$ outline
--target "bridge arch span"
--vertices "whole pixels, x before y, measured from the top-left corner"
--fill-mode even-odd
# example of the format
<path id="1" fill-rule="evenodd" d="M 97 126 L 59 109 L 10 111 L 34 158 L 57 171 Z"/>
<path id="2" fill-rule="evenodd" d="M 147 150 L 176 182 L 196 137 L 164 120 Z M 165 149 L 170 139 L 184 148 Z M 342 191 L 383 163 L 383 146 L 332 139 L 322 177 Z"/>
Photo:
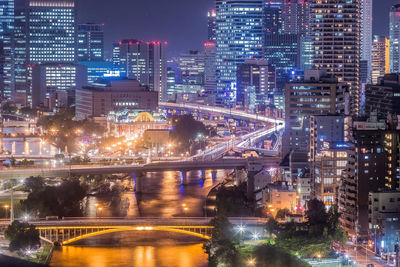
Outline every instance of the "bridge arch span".
<path id="1" fill-rule="evenodd" d="M 91 237 L 96 236 L 112 233 L 126 231 L 160 231 L 173 232 L 198 237 L 207 240 L 211 238 L 210 233 L 213 227 L 211 226 L 185 226 L 181 227 L 171 226 L 127 226 L 125 227 L 99 227 L 97 231 L 88 232 L 71 237 L 70 237 L 69 233 L 67 236 L 71 238 L 63 238 L 64 242 L 60 242 L 61 245 L 67 245 L 77 241 Z M 54 230 L 54 227 L 38 227 L 37 229 L 40 231 L 41 239 L 48 242 L 51 238 L 50 239 L 42 235 L 43 231 L 50 230 Z M 57 230 L 63 230 L 63 234 L 67 229 L 67 231 L 72 229 L 77 230 L 85 227 L 71 227 L 63 228 L 61 227 Z M 51 240 L 51 242 L 55 242 L 60 240 Z M 94 229 L 91 226 L 90 229 Z"/>

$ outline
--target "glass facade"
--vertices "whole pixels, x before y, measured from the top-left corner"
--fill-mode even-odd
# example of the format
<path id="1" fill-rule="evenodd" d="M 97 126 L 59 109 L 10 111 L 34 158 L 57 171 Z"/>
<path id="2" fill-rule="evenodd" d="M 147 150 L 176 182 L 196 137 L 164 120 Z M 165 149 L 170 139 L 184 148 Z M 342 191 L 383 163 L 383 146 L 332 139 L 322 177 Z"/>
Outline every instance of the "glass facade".
<path id="1" fill-rule="evenodd" d="M 235 105 L 236 101 L 236 71 L 239 64 L 243 63 L 245 59 L 252 58 L 262 58 L 263 34 L 263 1 L 251 0 L 216 0 L 217 22 L 217 27 L 216 31 L 217 37 L 216 67 L 217 71 L 217 95 L 216 104 L 224 106 Z"/>
<path id="2" fill-rule="evenodd" d="M 104 37 L 103 24 L 86 23 L 78 26 L 78 44 L 77 49 L 78 57 L 78 61 L 104 61 Z"/>
<path id="3" fill-rule="evenodd" d="M 400 72 L 400 4 L 396 4 L 398 5 L 393 6 L 390 12 L 390 25 L 389 30 L 390 50 L 390 73 L 396 73 Z"/>

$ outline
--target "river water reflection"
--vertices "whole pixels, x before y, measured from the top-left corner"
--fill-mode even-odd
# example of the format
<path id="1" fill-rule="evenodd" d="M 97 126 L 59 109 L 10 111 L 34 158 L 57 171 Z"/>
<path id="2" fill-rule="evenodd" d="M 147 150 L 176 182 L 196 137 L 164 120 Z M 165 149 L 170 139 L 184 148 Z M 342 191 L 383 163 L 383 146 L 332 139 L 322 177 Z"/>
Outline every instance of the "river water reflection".
<path id="1" fill-rule="evenodd" d="M 75 267 L 123 267 L 127 266 L 134 267 L 202 267 L 207 266 L 207 256 L 202 249 L 203 241 L 193 237 L 175 233 L 157 232 L 140 233 L 134 232 L 119 232 L 90 238 L 70 246 L 62 247 L 54 252 L 50 266 Z M 204 180 L 200 179 L 202 175 L 200 171 L 188 172 L 189 185 L 181 186 L 181 174 L 178 172 L 148 173 L 143 182 L 143 194 L 137 195 L 133 192 L 127 192 L 123 194 L 122 199 L 124 203 L 128 203 L 127 217 L 157 217 L 204 216 L 203 209 L 205 198 L 210 190 L 225 177 L 226 172 L 221 170 L 216 172 L 206 171 Z M 112 212 L 109 207 L 104 206 L 101 214 L 96 214 L 95 203 L 99 204 L 96 198 L 92 197 L 88 199 L 86 212 L 89 217 L 102 216 L 111 216 Z M 188 208 L 184 212 L 183 205 Z"/>

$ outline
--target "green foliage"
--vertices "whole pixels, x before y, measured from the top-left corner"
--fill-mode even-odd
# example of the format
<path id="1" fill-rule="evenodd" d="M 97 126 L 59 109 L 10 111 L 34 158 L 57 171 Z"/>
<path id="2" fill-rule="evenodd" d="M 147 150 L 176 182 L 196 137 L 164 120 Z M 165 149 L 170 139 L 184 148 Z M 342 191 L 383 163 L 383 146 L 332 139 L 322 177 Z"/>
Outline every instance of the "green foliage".
<path id="1" fill-rule="evenodd" d="M 45 184 L 44 179 L 41 177 L 32 177 L 32 176 L 26 179 L 25 180 L 26 191 L 31 192 L 37 192 L 40 190 L 44 188 Z"/>
<path id="2" fill-rule="evenodd" d="M 41 217 L 50 216 L 55 216 L 64 217 L 62 216 L 77 217 L 82 216 L 82 212 L 80 203 L 87 194 L 87 186 L 80 184 L 79 180 L 74 179 L 72 180 L 64 181 L 58 186 L 40 186 L 38 181 L 36 181 L 34 186 L 30 187 L 31 192 L 26 200 L 22 200 L 21 202 L 23 209 L 34 215 Z"/>
<path id="3" fill-rule="evenodd" d="M 94 134 L 98 135 L 102 135 L 106 130 L 98 124 L 92 121 L 87 120 L 77 121 L 74 120 L 74 109 L 62 109 L 53 116 L 44 116 L 39 119 L 37 123 L 37 126 L 42 128 L 49 133 L 46 137 L 48 141 L 55 145 L 59 149 L 63 150 L 67 148 L 69 152 L 73 152 L 77 150 L 77 145 L 76 138 L 79 136 L 90 136 Z"/>
<path id="4" fill-rule="evenodd" d="M 281 266 L 290 267 L 303 267 L 310 266 L 306 263 L 295 256 L 287 252 L 283 249 L 273 245 L 265 244 L 263 245 L 257 246 L 254 250 L 253 254 L 256 262 L 256 266 L 271 267 Z"/>
<path id="5" fill-rule="evenodd" d="M 211 222 L 214 227 L 212 234 L 212 238 L 205 243 L 203 247 L 205 251 L 208 255 L 210 267 L 216 266 L 220 266 L 233 267 L 240 266 L 240 254 L 236 248 L 237 241 L 234 234 L 233 227 L 225 215 L 218 214 Z"/>
<path id="6" fill-rule="evenodd" d="M 238 186 L 226 187 L 222 186 L 217 193 L 216 198 L 216 207 L 217 211 L 232 217 L 247 216 L 252 216 L 251 208 L 249 207 L 247 198 L 245 193 L 246 191 L 246 185 L 247 184 L 243 183 Z"/>
<path id="7" fill-rule="evenodd" d="M 278 233 L 280 229 L 279 224 L 273 217 L 270 217 L 267 222 L 266 227 L 267 232 L 271 234 L 276 234 Z"/>
<path id="8" fill-rule="evenodd" d="M 5 231 L 5 237 L 10 241 L 9 248 L 10 251 L 16 251 L 35 250 L 40 247 L 40 241 L 39 232 L 35 228 L 35 226 L 27 223 L 22 223 L 18 221 L 14 221 Z"/>
<path id="9" fill-rule="evenodd" d="M 199 135 L 207 136 L 208 132 L 205 126 L 202 122 L 196 120 L 190 115 L 183 115 L 178 117 L 176 116 L 172 117 L 172 121 L 173 123 L 174 129 L 171 133 L 171 137 L 178 146 L 178 150 L 179 149 L 184 152 L 188 150 L 188 148 L 194 146 L 194 141 L 197 140 L 199 141 Z"/>
<path id="10" fill-rule="evenodd" d="M 325 257 L 331 255 L 332 251 L 332 243 L 337 242 L 343 245 L 347 241 L 347 236 L 344 230 L 340 227 L 339 222 L 340 213 L 338 213 L 337 206 L 333 206 L 328 212 L 325 209 L 324 202 L 314 199 L 309 201 L 306 213 L 307 222 L 299 224 L 295 223 L 287 223 L 281 226 L 280 232 L 277 237 L 276 242 L 277 245 L 293 253 L 297 253 L 304 257 L 315 257 L 318 255 Z"/>

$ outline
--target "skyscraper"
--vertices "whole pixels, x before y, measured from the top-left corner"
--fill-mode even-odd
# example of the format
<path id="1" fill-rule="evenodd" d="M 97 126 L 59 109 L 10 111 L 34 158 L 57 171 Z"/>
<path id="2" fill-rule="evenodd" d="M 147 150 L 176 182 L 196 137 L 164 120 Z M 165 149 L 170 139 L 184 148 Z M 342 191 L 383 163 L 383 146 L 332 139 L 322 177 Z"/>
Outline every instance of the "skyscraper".
<path id="1" fill-rule="evenodd" d="M 263 34 L 263 0 L 217 0 L 216 5 L 217 19 L 216 17 L 217 51 L 216 55 L 217 83 L 217 105 L 235 105 L 236 101 L 236 70 L 238 65 L 242 63 L 248 58 L 262 58 Z"/>
<path id="2" fill-rule="evenodd" d="M 208 25 L 208 42 L 216 42 L 216 12 L 214 8 L 207 13 Z"/>
<path id="3" fill-rule="evenodd" d="M 213 42 L 205 42 L 204 45 L 205 64 L 204 68 L 205 70 L 204 75 L 205 85 L 204 83 L 205 93 L 210 97 L 208 98 L 212 98 L 212 103 L 210 104 L 214 105 L 215 103 L 216 89 L 216 44 Z"/>
<path id="4" fill-rule="evenodd" d="M 299 45 L 300 39 L 298 34 L 275 34 L 267 33 L 265 36 L 264 55 L 270 65 L 276 68 L 276 83 L 277 88 L 283 90 L 285 84 L 289 79 L 290 73 L 299 66 L 300 49 Z"/>
<path id="5" fill-rule="evenodd" d="M 390 11 L 390 25 L 389 30 L 390 50 L 390 73 L 396 73 L 400 72 L 400 4 L 397 4 L 392 7 Z"/>
<path id="6" fill-rule="evenodd" d="M 339 83 L 347 83 L 350 87 L 350 98 L 351 110 L 354 115 L 358 115 L 360 107 L 360 99 L 361 91 L 359 87 L 360 51 L 360 0 L 321 0 L 317 1 L 313 0 L 311 4 L 311 11 L 312 15 L 311 24 L 311 31 L 314 50 L 313 63 L 314 68 L 327 70 L 327 74 L 332 74 L 338 78 Z"/>
<path id="7" fill-rule="evenodd" d="M 275 67 L 268 64 L 268 61 L 263 59 L 259 60 L 248 59 L 242 64 L 238 66 L 237 73 L 237 104 L 245 108 L 249 108 L 250 107 L 253 111 L 255 107 L 265 107 L 267 104 L 267 98 L 269 93 L 272 93 L 274 88 L 276 88 L 276 78 Z M 252 92 L 254 95 L 254 101 L 248 101 L 253 97 L 250 97 Z"/>
<path id="8" fill-rule="evenodd" d="M 11 41 L 13 29 L 14 29 L 14 0 L 0 0 L 0 89 L 0 98 L 8 99 L 11 97 L 11 93 L 9 87 L 5 85 L 5 78 L 7 74 L 4 70 L 5 65 L 6 61 L 6 55 L 10 53 L 6 50 L 10 48 L 8 44 Z"/>
<path id="9" fill-rule="evenodd" d="M 266 1 L 264 7 L 264 27 L 265 33 L 271 33 L 276 34 L 281 33 L 282 29 L 282 3 L 277 0 L 275 1 Z"/>
<path id="10" fill-rule="evenodd" d="M 372 79 L 372 83 L 375 84 L 378 82 L 378 78 L 384 76 L 384 75 L 389 73 L 389 59 L 390 47 L 389 40 L 388 38 L 384 36 L 374 35 L 373 45 L 372 50 L 372 74 L 371 72 Z"/>
<path id="11" fill-rule="evenodd" d="M 372 0 L 361 0 L 361 52 L 360 50 L 361 56 L 361 60 L 366 61 L 367 69 L 367 73 L 366 77 L 361 77 L 361 82 L 365 83 L 370 82 L 371 73 L 372 57 Z"/>
<path id="12" fill-rule="evenodd" d="M 78 44 L 77 49 L 78 57 L 78 61 L 104 61 L 104 33 L 103 29 L 104 25 L 102 24 L 88 23 L 78 25 Z"/>
<path id="13" fill-rule="evenodd" d="M 160 101 L 165 101 L 167 97 L 167 42 L 161 42 L 157 41 L 149 42 L 145 42 L 134 40 L 125 40 L 113 45 L 113 64 L 115 68 L 120 68 L 121 74 L 129 79 L 137 79 L 141 84 L 149 87 L 150 91 L 158 91 L 159 93 Z"/>
<path id="14" fill-rule="evenodd" d="M 28 0 L 15 0 L 15 11 L 14 32 L 10 41 L 7 45 L 8 52 L 6 56 L 6 82 L 7 88 L 12 94 L 15 102 L 26 105 L 31 103 L 31 91 L 32 87 L 31 80 L 32 65 L 48 63 L 70 63 L 74 64 L 77 62 L 76 51 L 76 10 L 74 0 L 44 0 L 40 1 Z"/>
<path id="15" fill-rule="evenodd" d="M 35 64 L 60 62 L 67 63 L 77 63 L 76 48 L 76 9 L 74 0 L 44 0 L 38 1 L 30 0 L 28 8 L 28 32 L 29 64 Z"/>
<path id="16" fill-rule="evenodd" d="M 297 34 L 304 35 L 309 32 L 310 10 L 309 0 L 284 0 L 283 4 L 282 13 L 282 32 L 286 34 Z"/>

